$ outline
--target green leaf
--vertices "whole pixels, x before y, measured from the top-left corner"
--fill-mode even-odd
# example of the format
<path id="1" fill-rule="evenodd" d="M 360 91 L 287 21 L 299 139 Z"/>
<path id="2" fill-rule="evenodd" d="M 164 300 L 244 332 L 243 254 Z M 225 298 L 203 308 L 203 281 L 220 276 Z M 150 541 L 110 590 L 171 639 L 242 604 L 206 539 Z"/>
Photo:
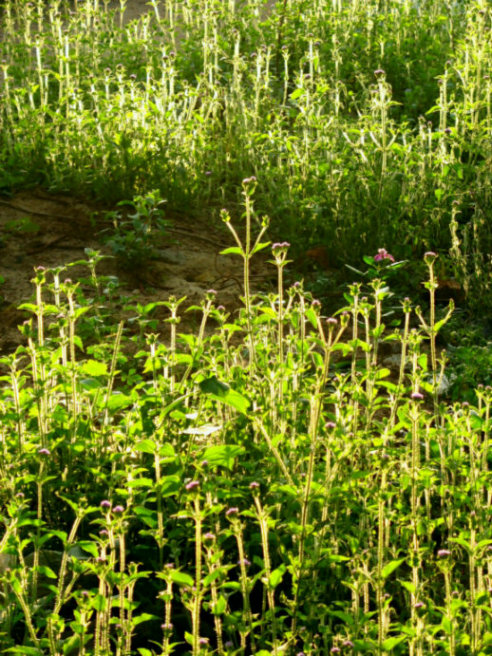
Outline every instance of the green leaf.
<path id="1" fill-rule="evenodd" d="M 118 392 L 114 392 L 109 398 L 107 404 L 107 408 L 110 410 L 119 410 L 123 408 L 127 407 L 133 404 L 132 398 L 122 393 Z"/>
<path id="2" fill-rule="evenodd" d="M 270 589 L 274 589 L 281 583 L 284 574 L 286 570 L 286 566 L 282 564 L 282 565 L 277 568 L 271 572 L 268 581 L 268 586 Z"/>
<path id="3" fill-rule="evenodd" d="M 453 631 L 453 626 L 451 621 L 448 617 L 444 616 L 443 617 L 441 623 L 441 625 L 444 631 L 447 635 L 451 635 Z"/>
<path id="4" fill-rule="evenodd" d="M 88 553 L 95 558 L 97 558 L 99 554 L 98 549 L 96 544 L 90 541 L 80 541 L 75 544 L 79 547 L 84 551 Z"/>
<path id="5" fill-rule="evenodd" d="M 409 592 L 413 594 L 417 593 L 416 592 L 416 587 L 412 582 L 406 581 L 400 581 L 400 584 Z"/>
<path id="6" fill-rule="evenodd" d="M 175 458 L 176 454 L 173 445 L 169 443 L 164 443 L 159 449 L 159 456 L 162 458 Z"/>
<path id="7" fill-rule="evenodd" d="M 302 88 L 297 88 L 297 89 L 293 91 L 290 95 L 290 99 L 292 100 L 295 100 L 300 97 L 305 93 L 305 90 Z"/>
<path id="8" fill-rule="evenodd" d="M 96 360 L 86 360 L 86 362 L 83 362 L 79 369 L 88 376 L 106 376 L 108 372 L 108 365 L 104 362 L 99 362 Z"/>
<path id="9" fill-rule="evenodd" d="M 342 611 L 334 610 L 336 611 L 330 611 L 329 614 L 331 616 L 336 617 L 340 619 L 346 624 L 349 626 L 353 626 L 354 624 L 354 619 L 352 615 L 348 613 L 346 613 Z"/>
<path id="10" fill-rule="evenodd" d="M 132 623 L 134 626 L 142 623 L 147 621 L 154 620 L 158 619 L 158 617 L 152 614 L 146 613 L 141 613 L 141 614 L 132 618 Z"/>
<path id="11" fill-rule="evenodd" d="M 204 460 L 208 461 L 209 465 L 222 466 L 226 467 L 228 469 L 232 469 L 236 458 L 245 452 L 244 446 L 227 444 L 225 445 L 218 445 L 209 447 L 205 452 L 203 456 Z"/>
<path id="12" fill-rule="evenodd" d="M 55 579 L 57 578 L 57 576 L 53 570 L 49 567 L 44 565 L 40 565 L 37 567 L 37 571 L 41 576 L 45 576 L 46 578 Z"/>
<path id="13" fill-rule="evenodd" d="M 237 392 L 233 390 L 226 384 L 220 381 L 214 376 L 200 382 L 200 389 L 205 393 L 209 395 L 216 400 L 220 401 L 236 409 L 242 414 L 246 414 L 250 404 L 246 398 Z"/>
<path id="14" fill-rule="evenodd" d="M 127 487 L 131 489 L 136 488 L 149 487 L 153 487 L 154 483 L 154 482 L 151 478 L 145 477 L 141 477 L 127 482 Z"/>
<path id="15" fill-rule="evenodd" d="M 396 637 L 390 637 L 383 641 L 382 648 L 385 651 L 391 651 L 395 647 L 406 640 L 407 638 L 406 636 L 402 636 Z"/>
<path id="16" fill-rule="evenodd" d="M 271 242 L 260 242 L 262 243 L 258 243 L 251 252 L 251 256 L 252 255 L 266 248 L 270 245 Z"/>
<path id="17" fill-rule="evenodd" d="M 151 454 L 155 454 L 156 446 L 155 442 L 149 439 L 144 439 L 137 443 L 134 447 L 135 450 L 141 452 Z"/>
<path id="18" fill-rule="evenodd" d="M 227 604 L 225 597 L 221 596 L 219 596 L 216 603 L 213 608 L 212 611 L 214 615 L 221 615 L 225 612 Z"/>
<path id="19" fill-rule="evenodd" d="M 243 256 L 244 252 L 241 248 L 237 247 L 230 247 L 220 251 L 221 256 L 222 255 L 234 254 L 238 255 Z"/>
<path id="20" fill-rule="evenodd" d="M 161 479 L 160 484 L 159 482 L 160 493 L 162 497 L 170 496 L 178 492 L 182 486 L 181 480 L 175 475 L 171 475 Z"/>
<path id="21" fill-rule="evenodd" d="M 404 557 L 403 559 L 395 560 L 391 561 L 384 566 L 381 572 L 381 575 L 384 580 L 405 561 Z"/>
<path id="22" fill-rule="evenodd" d="M 185 573 L 178 570 L 170 570 L 170 576 L 172 581 L 177 584 L 187 586 L 191 588 L 194 584 L 194 579 L 189 575 Z"/>

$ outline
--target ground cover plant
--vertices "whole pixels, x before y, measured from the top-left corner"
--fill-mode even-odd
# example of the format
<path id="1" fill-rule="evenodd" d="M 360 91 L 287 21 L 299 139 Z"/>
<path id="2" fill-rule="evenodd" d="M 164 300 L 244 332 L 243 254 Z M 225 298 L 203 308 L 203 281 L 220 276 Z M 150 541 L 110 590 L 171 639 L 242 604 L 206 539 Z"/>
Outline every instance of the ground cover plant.
<path id="1" fill-rule="evenodd" d="M 21 327 L 27 344 L 1 359 L 1 564 L 2 604 L 0 634 L 3 653 L 30 654 L 328 654 L 489 655 L 492 645 L 492 559 L 490 445 L 492 389 L 479 385 L 473 403 L 447 402 L 439 395 L 447 358 L 437 347 L 437 337 L 453 313 L 452 303 L 444 312 L 435 308 L 437 254 L 425 253 L 429 314 L 406 299 L 388 324 L 391 290 L 384 280 L 395 258 L 383 248 L 371 260 L 381 277 L 348 288 L 345 305 L 334 317 L 323 317 L 320 304 L 297 283 L 286 288 L 283 281 L 289 245 L 284 241 L 270 246 L 278 275 L 278 293 L 255 295 L 248 289 L 252 255 L 268 247 L 265 221 L 256 225 L 251 196 L 256 182 L 250 178 L 243 183 L 246 211 L 245 240 L 224 210 L 222 217 L 237 244 L 227 251 L 244 259 L 244 308 L 237 318 L 228 315 L 209 290 L 198 309 L 202 320 L 194 333 L 178 331 L 185 299 L 161 301 L 168 310 L 167 338 L 160 335 L 150 307 L 140 308 L 135 321 L 114 321 L 114 308 L 97 273 L 98 253 L 89 253 L 87 264 L 92 296 L 58 270 L 36 270 L 34 300 L 22 307 L 33 316 Z M 399 354 L 397 369 L 382 364 L 389 351 Z"/>
<path id="2" fill-rule="evenodd" d="M 384 244 L 399 258 L 417 259 L 429 248 L 441 254 L 440 279 L 458 281 L 473 304 L 490 293 L 491 212 L 491 10 L 487 1 L 407 0 L 301 0 L 264 1 L 150 0 L 147 14 L 125 23 L 126 0 L 117 5 L 99 0 L 2 2 L 0 57 L 2 81 L 2 104 L 0 114 L 0 187 L 8 192 L 31 183 L 96 198 L 112 204 L 157 190 L 170 208 L 209 213 L 213 219 L 227 206 L 235 217 L 240 207 L 241 180 L 254 174 L 260 182 L 257 197 L 258 210 L 269 215 L 276 234 L 291 241 L 296 255 L 322 243 L 332 268 L 355 263 Z"/>

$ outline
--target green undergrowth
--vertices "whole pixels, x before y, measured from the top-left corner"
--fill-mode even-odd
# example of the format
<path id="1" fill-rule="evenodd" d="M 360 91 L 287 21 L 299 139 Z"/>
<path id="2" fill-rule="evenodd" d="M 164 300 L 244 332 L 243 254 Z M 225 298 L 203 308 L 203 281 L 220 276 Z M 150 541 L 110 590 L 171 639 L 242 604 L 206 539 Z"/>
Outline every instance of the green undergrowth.
<path id="1" fill-rule="evenodd" d="M 179 329 L 186 312 L 185 299 L 170 298 L 144 307 L 120 296 L 115 280 L 97 276 L 98 253 L 88 253 L 86 278 L 72 283 L 64 269 L 35 270 L 33 299 L 21 307 L 32 316 L 21 328 L 25 343 L 1 359 L 0 396 L 0 653 L 23 655 L 245 655 L 354 654 L 414 656 L 487 656 L 492 648 L 491 578 L 492 574 L 491 489 L 491 387 L 478 385 L 468 403 L 445 396 L 446 354 L 438 349 L 438 337 L 451 317 L 453 308 L 435 308 L 437 254 L 425 253 L 427 312 L 405 299 L 391 316 L 386 309 L 395 303 L 386 280 L 392 256 L 381 248 L 371 265 L 381 276 L 348 287 L 345 305 L 331 317 L 323 316 L 320 304 L 297 283 L 286 287 L 283 275 L 289 246 L 285 241 L 270 247 L 278 275 L 278 292 L 260 296 L 249 291 L 251 257 L 270 245 L 263 240 L 265 223 L 252 235 L 251 180 L 244 186 L 247 231 L 243 242 L 225 211 L 222 216 L 237 245 L 227 251 L 244 261 L 243 308 L 233 317 L 217 303 L 215 290 L 208 291 L 199 307 L 190 308 L 200 319 L 195 331 Z M 127 319 L 119 319 L 123 303 Z"/>
<path id="2" fill-rule="evenodd" d="M 258 210 L 271 216 L 274 231 L 291 242 L 296 256 L 314 246 L 324 245 L 330 267 L 359 263 L 362 256 L 384 245 L 399 258 L 417 262 L 429 248 L 441 254 L 442 278 L 458 281 L 473 306 L 490 293 L 491 212 L 491 9 L 487 1 L 445 0 L 307 0 L 149 1 L 144 16 L 126 23 L 126 1 L 112 11 L 103 0 L 3 1 L 1 11 L 0 187 L 6 193 L 34 184 L 104 201 L 111 206 L 158 189 L 170 208 L 219 217 L 221 206 L 229 207 L 234 217 L 240 213 L 241 180 L 253 175 L 259 180 Z"/>

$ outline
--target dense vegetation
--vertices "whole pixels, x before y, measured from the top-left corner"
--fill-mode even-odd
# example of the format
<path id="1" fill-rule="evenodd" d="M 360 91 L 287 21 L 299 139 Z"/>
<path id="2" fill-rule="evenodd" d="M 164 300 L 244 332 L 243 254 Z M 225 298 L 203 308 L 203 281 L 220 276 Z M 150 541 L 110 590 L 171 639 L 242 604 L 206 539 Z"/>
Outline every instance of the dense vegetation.
<path id="1" fill-rule="evenodd" d="M 32 317 L 20 327 L 24 344 L 0 359 L 0 652 L 25 656 L 211 654 L 305 655 L 485 656 L 492 653 L 492 601 L 491 350 L 481 323 L 466 341 L 450 305 L 440 303 L 440 284 L 451 278 L 472 310 L 482 310 L 491 299 L 491 10 L 485 2 L 316 0 L 277 3 L 197 0 L 148 2 L 152 12 L 125 26 L 125 1 L 115 13 L 103 1 L 3 2 L 1 30 L 0 184 L 5 194 L 30 185 L 88 195 L 111 206 L 120 201 L 132 204 L 133 214 L 113 209 L 114 233 L 108 242 L 117 255 L 143 267 L 155 231 L 166 231 L 159 201 L 171 209 L 208 213 L 229 230 L 234 246 L 225 252 L 244 261 L 242 310 L 230 316 L 209 289 L 200 307 L 193 307 L 197 330 L 178 329 L 187 304 L 181 297 L 144 305 L 122 294 L 115 279 L 98 275 L 99 252 L 87 252 L 87 277 L 72 282 L 68 267 L 35 270 L 33 298 L 21 308 Z M 330 265 L 349 264 L 359 282 L 348 285 L 332 317 L 301 283 L 286 283 L 287 258 L 321 244 Z M 255 294 L 249 281 L 255 254 L 269 248 L 279 278 L 275 293 Z M 400 293 L 403 288 L 424 286 L 418 305 Z M 267 213 L 273 233 L 292 242 L 266 242 Z M 441 339 L 455 348 L 451 369 Z"/>

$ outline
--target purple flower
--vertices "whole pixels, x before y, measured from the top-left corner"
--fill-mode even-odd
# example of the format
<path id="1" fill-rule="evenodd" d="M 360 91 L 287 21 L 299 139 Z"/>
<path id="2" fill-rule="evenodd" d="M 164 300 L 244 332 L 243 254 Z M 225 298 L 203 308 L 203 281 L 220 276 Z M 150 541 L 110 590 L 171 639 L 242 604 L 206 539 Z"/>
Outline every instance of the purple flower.
<path id="1" fill-rule="evenodd" d="M 331 648 L 330 653 L 335 654 L 341 653 L 341 651 L 339 647 L 335 646 Z"/>
<path id="2" fill-rule="evenodd" d="M 255 481 L 254 481 L 249 484 L 250 489 L 255 489 L 259 488 L 259 483 Z"/>
<path id="3" fill-rule="evenodd" d="M 109 508 L 111 507 L 111 503 L 109 500 L 105 499 L 100 502 L 100 507 L 103 508 Z"/>
<path id="4" fill-rule="evenodd" d="M 395 262 L 395 260 L 394 256 L 387 252 L 388 251 L 384 248 L 380 248 L 379 250 L 378 248 L 378 253 L 373 258 L 375 262 L 380 262 L 385 260 L 389 260 L 391 262 Z"/>
<path id="5" fill-rule="evenodd" d="M 239 560 L 237 564 L 240 566 L 243 565 L 246 567 L 247 567 L 251 565 L 251 563 L 247 558 L 243 558 L 245 559 Z"/>
<path id="6" fill-rule="evenodd" d="M 213 534 L 214 533 L 208 532 L 204 534 L 203 537 L 204 540 L 213 540 L 215 539 L 215 535 Z"/>
<path id="7" fill-rule="evenodd" d="M 99 533 L 100 536 L 108 536 L 109 534 L 108 530 L 104 528 L 100 530 Z"/>
<path id="8" fill-rule="evenodd" d="M 239 511 L 238 507 L 232 507 L 228 509 L 225 514 L 228 518 L 229 517 L 238 513 Z"/>
<path id="9" fill-rule="evenodd" d="M 419 401 L 417 400 L 422 400 L 424 399 L 424 395 L 417 391 L 411 394 L 411 399 L 414 400 Z"/>
<path id="10" fill-rule="evenodd" d="M 421 601 L 417 602 L 416 602 L 414 606 L 415 609 L 420 609 L 424 607 L 424 603 Z"/>
<path id="11" fill-rule="evenodd" d="M 274 252 L 282 250 L 287 249 L 290 247 L 290 243 L 286 241 L 282 242 L 275 242 L 272 246 L 272 251 Z"/>
<path id="12" fill-rule="evenodd" d="M 123 513 L 124 511 L 124 507 L 122 505 L 118 505 L 114 507 L 113 510 L 114 513 Z"/>
<path id="13" fill-rule="evenodd" d="M 200 637 L 198 641 L 199 644 L 204 646 L 208 644 L 209 643 L 209 639 L 205 637 Z"/>
<path id="14" fill-rule="evenodd" d="M 385 75 L 385 71 L 382 69 L 377 69 L 374 71 L 374 75 L 377 77 L 382 76 L 380 75 Z"/>
<path id="15" fill-rule="evenodd" d="M 199 481 L 193 480 L 192 480 L 185 485 L 185 489 L 189 491 L 194 489 L 199 486 Z"/>
<path id="16" fill-rule="evenodd" d="M 232 649 L 233 647 L 234 646 L 232 641 L 227 641 L 224 643 L 224 647 L 227 649 Z"/>
<path id="17" fill-rule="evenodd" d="M 334 429 L 336 428 L 336 424 L 334 422 L 330 421 L 325 423 L 325 428 L 328 430 Z"/>
<path id="18" fill-rule="evenodd" d="M 161 629 L 166 632 L 171 632 L 173 629 L 173 624 L 171 623 L 165 623 L 161 624 Z"/>
<path id="19" fill-rule="evenodd" d="M 42 448 L 38 450 L 38 454 L 41 455 L 50 455 L 51 452 L 46 448 Z"/>
<path id="20" fill-rule="evenodd" d="M 438 558 L 443 558 L 447 557 L 451 555 L 451 551 L 447 549 L 439 549 L 437 553 Z"/>
<path id="21" fill-rule="evenodd" d="M 353 647 L 354 645 L 354 643 L 350 640 L 345 640 L 342 644 L 343 647 Z"/>

